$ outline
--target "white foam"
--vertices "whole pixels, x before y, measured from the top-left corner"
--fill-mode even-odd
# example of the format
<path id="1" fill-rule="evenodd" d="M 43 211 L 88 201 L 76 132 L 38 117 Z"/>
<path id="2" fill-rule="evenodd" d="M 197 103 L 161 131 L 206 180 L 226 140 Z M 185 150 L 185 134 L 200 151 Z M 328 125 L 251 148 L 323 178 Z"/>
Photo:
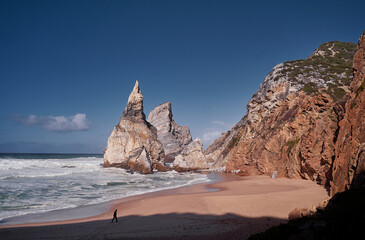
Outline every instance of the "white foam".
<path id="1" fill-rule="evenodd" d="M 117 168 L 101 168 L 102 158 L 90 157 L 83 157 L 81 158 L 59 159 L 0 159 L 0 194 L 5 193 L 2 197 L 0 195 L 0 219 L 16 216 L 29 213 L 37 213 L 60 209 L 70 208 L 78 206 L 100 203 L 120 198 L 156 191 L 168 189 L 210 181 L 206 175 L 194 173 L 179 173 L 174 171 L 164 172 L 158 172 L 150 175 L 134 174 L 129 174 L 125 170 Z"/>

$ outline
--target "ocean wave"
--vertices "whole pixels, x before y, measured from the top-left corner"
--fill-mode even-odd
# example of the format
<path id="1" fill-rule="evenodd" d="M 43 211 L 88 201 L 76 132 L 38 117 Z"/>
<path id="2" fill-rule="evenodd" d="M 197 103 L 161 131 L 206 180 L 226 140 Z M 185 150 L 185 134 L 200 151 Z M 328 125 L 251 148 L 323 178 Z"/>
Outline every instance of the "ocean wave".
<path id="1" fill-rule="evenodd" d="M 29 170 L 30 169 L 37 169 L 41 170 L 63 168 L 81 168 L 85 169 L 90 168 L 101 168 L 99 159 L 95 159 L 94 161 L 71 159 L 64 160 L 66 159 L 59 160 L 51 159 L 53 160 L 46 159 L 42 160 L 36 159 L 32 160 L 26 159 L 28 160 L 18 160 L 4 159 L 0 159 L 0 171 L 18 170 L 23 169 Z"/>
<path id="2" fill-rule="evenodd" d="M 179 173 L 174 171 L 164 172 L 159 172 L 149 175 L 145 175 L 137 173 L 133 174 L 127 173 L 124 169 L 116 168 L 104 168 L 100 166 L 101 158 L 90 157 L 90 159 L 78 158 L 54 160 L 56 159 L 22 159 L 18 160 L 0 159 L 0 190 L 4 194 L 0 196 L 1 205 L 10 207 L 0 211 L 0 219 L 30 213 L 39 213 L 49 211 L 74 207 L 84 205 L 97 204 L 125 197 L 196 184 L 210 181 L 206 175 L 195 173 Z M 16 208 L 20 206 L 33 206 L 21 210 Z"/>
<path id="3" fill-rule="evenodd" d="M 109 182 L 108 181 L 107 186 L 113 186 L 124 185 L 128 185 L 128 182 Z"/>

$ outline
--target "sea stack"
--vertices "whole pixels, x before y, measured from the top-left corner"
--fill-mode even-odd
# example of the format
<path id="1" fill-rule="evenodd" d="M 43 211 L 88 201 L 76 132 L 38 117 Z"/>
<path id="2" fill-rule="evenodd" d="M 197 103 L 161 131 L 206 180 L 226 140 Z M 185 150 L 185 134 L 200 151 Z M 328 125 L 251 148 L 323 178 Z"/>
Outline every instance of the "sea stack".
<path id="1" fill-rule="evenodd" d="M 156 128 L 146 121 L 145 115 L 143 111 L 143 97 L 140 90 L 138 81 L 137 80 L 134 87 L 129 97 L 127 105 L 124 110 L 121 118 L 118 124 L 114 128 L 108 140 L 108 144 L 105 150 L 104 157 L 104 167 L 121 167 L 133 171 L 144 173 L 152 173 L 153 168 L 164 169 L 164 152 L 163 147 L 157 136 L 157 132 Z"/>
<path id="2" fill-rule="evenodd" d="M 164 150 L 165 154 L 165 162 L 172 162 L 175 158 L 182 150 L 185 146 L 192 142 L 192 138 L 190 132 L 189 127 L 185 126 L 180 126 L 174 121 L 170 102 L 166 102 L 154 108 L 150 113 L 148 117 L 148 122 L 152 124 L 157 130 L 158 138 L 163 145 Z"/>
<path id="3" fill-rule="evenodd" d="M 157 130 L 157 135 L 159 140 L 163 145 L 165 156 L 165 162 L 172 163 L 174 169 L 178 171 L 185 171 L 205 169 L 207 168 L 206 160 L 202 150 L 202 142 L 198 139 L 192 140 L 189 127 L 187 126 L 181 126 L 174 121 L 170 102 L 165 102 L 152 110 L 148 117 L 148 122 L 152 124 Z"/>

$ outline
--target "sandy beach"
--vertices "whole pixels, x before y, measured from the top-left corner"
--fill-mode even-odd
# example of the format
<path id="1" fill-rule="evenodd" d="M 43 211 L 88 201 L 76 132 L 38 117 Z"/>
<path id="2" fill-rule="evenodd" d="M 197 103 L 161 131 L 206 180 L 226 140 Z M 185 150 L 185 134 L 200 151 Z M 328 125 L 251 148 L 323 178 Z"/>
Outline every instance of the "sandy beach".
<path id="1" fill-rule="evenodd" d="M 251 235 L 262 231 L 270 227 L 287 221 L 288 213 L 295 208 L 303 208 L 315 205 L 328 198 L 328 194 L 324 188 L 310 181 L 281 178 L 272 179 L 266 176 L 256 176 L 254 177 L 225 177 L 222 182 L 211 184 L 200 184 L 192 186 L 146 194 L 113 201 L 108 206 L 109 210 L 102 214 L 85 218 L 60 221 L 40 222 L 36 219 L 31 223 L 15 225 L 0 226 L 0 239 L 149 239 L 246 239 Z M 118 223 L 110 223 L 115 209 L 118 209 Z"/>

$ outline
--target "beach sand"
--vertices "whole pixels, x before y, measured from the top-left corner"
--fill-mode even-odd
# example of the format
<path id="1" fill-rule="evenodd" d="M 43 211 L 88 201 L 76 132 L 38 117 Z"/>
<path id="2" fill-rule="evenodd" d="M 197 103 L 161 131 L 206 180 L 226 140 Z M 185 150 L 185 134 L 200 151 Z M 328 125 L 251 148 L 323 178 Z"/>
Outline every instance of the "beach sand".
<path id="1" fill-rule="evenodd" d="M 311 181 L 281 178 L 272 179 L 266 176 L 257 176 L 253 177 L 225 177 L 222 182 L 211 184 L 203 184 L 135 196 L 113 201 L 109 205 L 109 210 L 105 213 L 93 217 L 53 222 L 32 223 L 17 225 L 0 226 L 0 239 L 133 239 L 247 239 L 250 235 L 263 231 L 272 226 L 287 222 L 288 213 L 295 208 L 306 208 L 312 205 L 316 205 L 329 197 L 325 189 Z M 118 223 L 110 223 L 115 209 L 118 209 Z"/>

